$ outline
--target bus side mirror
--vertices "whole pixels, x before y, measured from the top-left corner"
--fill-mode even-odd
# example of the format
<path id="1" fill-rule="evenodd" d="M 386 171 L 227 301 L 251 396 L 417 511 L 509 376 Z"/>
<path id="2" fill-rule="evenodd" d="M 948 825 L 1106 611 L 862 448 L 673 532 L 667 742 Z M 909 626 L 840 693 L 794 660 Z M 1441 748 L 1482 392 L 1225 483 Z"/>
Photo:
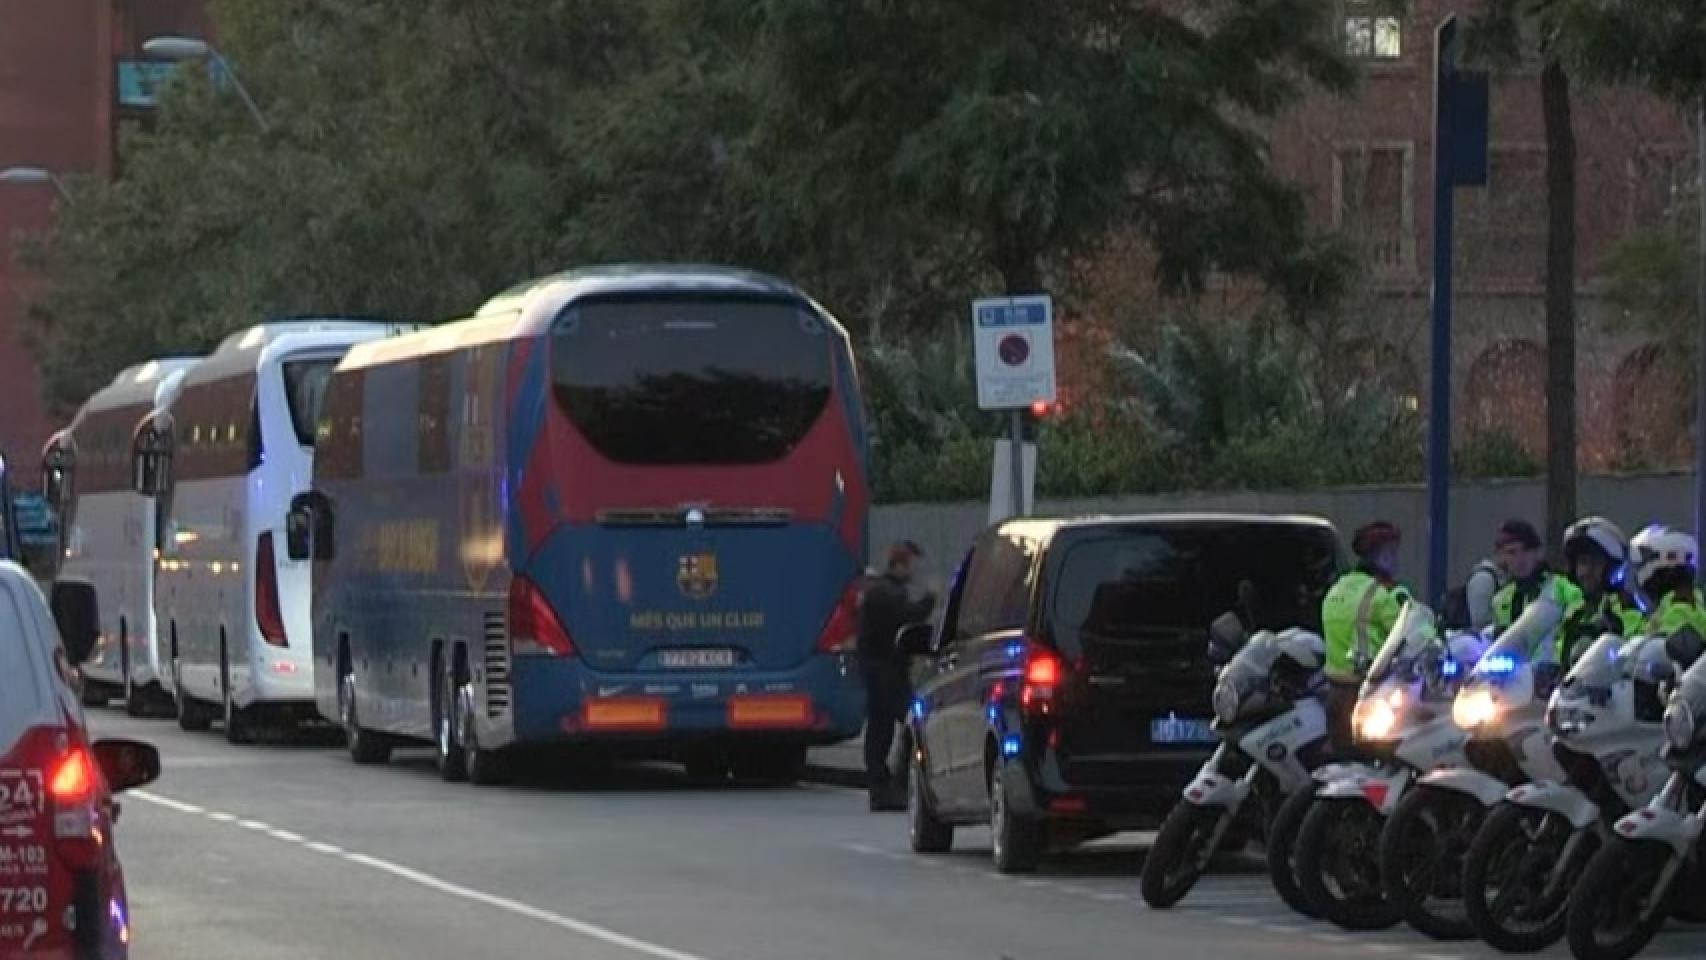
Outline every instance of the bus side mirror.
<path id="1" fill-rule="evenodd" d="M 99 622 L 97 593 L 90 583 L 78 581 L 60 581 L 53 584 L 51 598 L 52 614 L 59 631 L 67 657 L 74 666 L 83 664 L 93 652 L 99 637 Z"/>
<path id="2" fill-rule="evenodd" d="M 166 453 L 151 451 L 137 452 L 133 459 L 133 488 L 136 493 L 149 497 L 160 497 L 168 491 L 170 484 L 170 457 Z"/>
<path id="3" fill-rule="evenodd" d="M 286 521 L 287 556 L 292 560 L 306 560 L 325 561 L 333 558 L 332 514 L 329 501 L 323 494 L 311 491 L 294 497 Z"/>

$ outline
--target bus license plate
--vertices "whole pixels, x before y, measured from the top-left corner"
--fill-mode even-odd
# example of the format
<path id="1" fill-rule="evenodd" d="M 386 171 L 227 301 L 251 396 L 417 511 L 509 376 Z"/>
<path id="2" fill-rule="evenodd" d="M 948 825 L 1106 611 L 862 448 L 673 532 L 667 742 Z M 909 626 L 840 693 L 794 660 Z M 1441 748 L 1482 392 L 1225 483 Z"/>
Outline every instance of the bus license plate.
<path id="1" fill-rule="evenodd" d="M 707 669 L 730 668 L 736 666 L 738 658 L 734 649 L 702 648 L 660 651 L 658 659 L 660 667 L 667 669 Z"/>
<path id="2" fill-rule="evenodd" d="M 1151 741 L 1155 743 L 1212 743 L 1218 740 L 1211 727 L 1211 721 L 1207 719 L 1170 717 L 1153 719 L 1151 723 Z"/>

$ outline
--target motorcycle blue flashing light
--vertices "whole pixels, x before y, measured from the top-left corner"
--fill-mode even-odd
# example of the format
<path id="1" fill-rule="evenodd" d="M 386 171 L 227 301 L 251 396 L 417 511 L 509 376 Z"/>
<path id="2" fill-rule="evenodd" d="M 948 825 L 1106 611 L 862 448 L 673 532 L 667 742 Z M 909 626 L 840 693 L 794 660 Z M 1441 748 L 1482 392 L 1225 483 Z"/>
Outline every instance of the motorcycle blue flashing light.
<path id="1" fill-rule="evenodd" d="M 1003 738 L 1001 747 L 1003 756 L 1008 758 L 1016 756 L 1020 753 L 1022 745 L 1021 737 L 1017 734 L 1010 734 Z"/>
<path id="2" fill-rule="evenodd" d="M 1456 659 L 1447 657 L 1442 661 L 1440 666 L 1441 676 L 1448 679 L 1457 677 L 1461 671 L 1461 666 Z"/>
<path id="3" fill-rule="evenodd" d="M 1478 665 L 1477 672 L 1492 676 L 1507 676 L 1515 672 L 1518 666 L 1515 657 L 1507 654 L 1496 654 L 1486 658 Z"/>
<path id="4" fill-rule="evenodd" d="M 1011 642 L 1005 648 L 1005 653 L 1009 660 L 1017 660 L 1024 656 L 1025 652 L 1025 645 L 1020 642 Z"/>
<path id="5" fill-rule="evenodd" d="M 911 706 L 911 714 L 915 720 L 922 720 L 926 712 L 926 706 L 924 701 L 920 698 L 915 698 Z"/>

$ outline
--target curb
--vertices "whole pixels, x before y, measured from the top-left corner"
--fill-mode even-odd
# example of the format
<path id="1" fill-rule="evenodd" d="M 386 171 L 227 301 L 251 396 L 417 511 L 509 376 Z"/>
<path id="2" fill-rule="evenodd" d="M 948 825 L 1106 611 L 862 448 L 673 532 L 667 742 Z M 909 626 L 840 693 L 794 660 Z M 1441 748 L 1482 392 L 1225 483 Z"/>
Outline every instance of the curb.
<path id="1" fill-rule="evenodd" d="M 829 765 L 812 763 L 808 761 L 802 771 L 801 779 L 806 782 L 824 785 L 857 789 L 863 789 L 866 785 L 866 776 L 863 770 Z"/>

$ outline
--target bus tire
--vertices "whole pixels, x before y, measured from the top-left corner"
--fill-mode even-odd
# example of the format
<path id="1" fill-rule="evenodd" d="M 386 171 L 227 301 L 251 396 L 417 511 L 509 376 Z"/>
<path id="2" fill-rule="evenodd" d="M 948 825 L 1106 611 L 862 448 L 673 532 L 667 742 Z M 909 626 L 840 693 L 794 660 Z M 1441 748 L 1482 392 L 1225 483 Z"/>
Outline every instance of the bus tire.
<path id="1" fill-rule="evenodd" d="M 135 684 L 133 677 L 127 623 L 121 620 L 120 629 L 121 670 L 124 707 L 128 716 L 135 718 L 142 718 L 149 715 L 149 707 L 146 696 L 146 691 Z"/>
<path id="2" fill-rule="evenodd" d="M 342 674 L 339 686 L 339 700 L 340 714 L 347 747 L 354 763 L 361 765 L 376 765 L 388 762 L 391 751 L 391 743 L 381 735 L 361 727 L 357 704 L 355 677 L 352 666 Z"/>
<path id="3" fill-rule="evenodd" d="M 213 719 L 210 711 L 188 694 L 183 685 L 180 662 L 174 654 L 172 663 L 174 687 L 174 703 L 178 727 L 185 732 L 205 732 L 210 728 Z"/>
<path id="4" fill-rule="evenodd" d="M 468 776 L 462 721 L 458 692 L 461 688 L 460 677 L 463 668 L 459 656 L 453 659 L 441 648 L 435 658 L 437 691 L 434 700 L 435 751 L 437 767 L 442 779 L 447 782 L 458 782 L 466 780 Z"/>
<path id="5" fill-rule="evenodd" d="M 222 641 L 220 659 L 223 727 L 226 741 L 237 746 L 254 743 L 256 731 L 248 711 L 236 706 L 233 698 L 227 648 Z"/>
<path id="6" fill-rule="evenodd" d="M 457 698 L 458 710 L 461 715 L 462 743 L 465 770 L 468 781 L 477 786 L 497 786 L 507 781 L 511 767 L 509 755 L 500 751 L 484 749 L 479 746 L 474 714 L 475 695 L 471 682 L 463 682 Z"/>
<path id="7" fill-rule="evenodd" d="M 731 758 L 732 774 L 737 781 L 777 787 L 792 786 L 798 783 L 803 773 L 806 757 L 806 747 L 797 745 L 752 747 L 736 750 Z"/>

